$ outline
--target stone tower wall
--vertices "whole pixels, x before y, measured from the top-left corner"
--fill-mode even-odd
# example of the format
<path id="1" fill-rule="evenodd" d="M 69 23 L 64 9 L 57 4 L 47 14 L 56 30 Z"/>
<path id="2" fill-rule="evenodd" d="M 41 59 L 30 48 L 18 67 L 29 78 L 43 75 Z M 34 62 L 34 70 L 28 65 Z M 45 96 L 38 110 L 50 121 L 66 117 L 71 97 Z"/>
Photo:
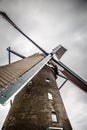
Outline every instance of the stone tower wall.
<path id="1" fill-rule="evenodd" d="M 72 130 L 71 126 L 66 113 L 61 97 L 56 83 L 55 74 L 54 70 L 50 67 L 49 66 L 45 66 L 24 88 L 17 94 L 15 98 L 12 106 L 9 112 L 5 122 L 3 126 L 3 130 L 46 130 L 46 128 L 51 127 L 60 127 L 64 129 L 62 130 Z M 57 120 L 58 121 L 52 121 L 52 113 L 56 114 Z M 52 99 L 49 99 L 48 97 L 48 93 L 51 93 L 52 95 Z"/>

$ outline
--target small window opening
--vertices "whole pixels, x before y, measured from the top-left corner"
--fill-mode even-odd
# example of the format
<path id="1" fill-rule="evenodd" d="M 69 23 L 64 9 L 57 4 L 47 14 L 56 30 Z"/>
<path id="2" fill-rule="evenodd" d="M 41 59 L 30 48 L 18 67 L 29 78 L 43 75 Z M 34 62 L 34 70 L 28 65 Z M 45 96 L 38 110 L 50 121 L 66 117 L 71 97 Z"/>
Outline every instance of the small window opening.
<path id="1" fill-rule="evenodd" d="M 45 81 L 49 83 L 50 81 L 49 77 L 48 79 L 47 77 Z"/>
<path id="2" fill-rule="evenodd" d="M 27 94 L 24 94 L 24 98 L 27 98 Z"/>
<path id="3" fill-rule="evenodd" d="M 53 98 L 52 93 L 48 92 L 48 99 L 53 100 Z"/>
<path id="4" fill-rule="evenodd" d="M 27 85 L 31 86 L 32 85 L 32 81 L 31 81 L 27 83 L 29 84 Z"/>
<path id="5" fill-rule="evenodd" d="M 28 82 L 27 86 L 27 90 L 31 88 L 32 84 L 32 81 L 31 81 L 29 82 Z"/>
<path id="6" fill-rule="evenodd" d="M 53 112 L 51 113 L 52 121 L 53 122 L 57 122 L 57 117 L 55 112 Z"/>

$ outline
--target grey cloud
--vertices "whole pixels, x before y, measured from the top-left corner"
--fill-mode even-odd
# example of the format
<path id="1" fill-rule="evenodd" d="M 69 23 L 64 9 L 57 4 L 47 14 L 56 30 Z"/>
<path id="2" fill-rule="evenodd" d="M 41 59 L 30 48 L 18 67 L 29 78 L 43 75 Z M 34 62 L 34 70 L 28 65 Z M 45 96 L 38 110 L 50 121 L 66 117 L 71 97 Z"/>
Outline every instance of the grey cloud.
<path id="1" fill-rule="evenodd" d="M 68 50 L 61 60 L 62 62 L 68 66 L 78 74 L 87 80 L 87 42 L 86 44 L 87 38 L 87 14 L 86 5 L 87 5 L 85 0 L 60 0 L 62 1 L 56 0 L 39 0 L 35 1 L 35 0 L 30 1 L 28 0 L 24 1 L 18 0 L 11 0 L 5 1 L 7 0 L 3 0 L 1 1 L 0 2 L 0 10 L 1 10 L 5 11 L 20 28 L 36 42 L 41 46 L 47 51 L 50 52 L 53 48 L 57 46 L 61 43 L 65 47 L 68 49 Z M 87 108 L 86 102 L 87 97 L 85 93 L 78 89 L 76 86 L 69 82 L 67 82 L 65 86 L 61 89 L 61 94 L 68 113 L 70 119 L 73 126 L 74 130 L 82 130 L 82 129 L 86 130 L 87 126 L 86 122 L 87 118 L 85 114 L 83 113 L 87 113 L 86 107 Z M 9 46 L 10 46 L 16 51 L 26 56 L 27 56 L 39 51 L 38 49 L 37 49 L 19 33 L 4 20 L 3 20 L 0 15 L 0 53 L 1 51 L 0 58 L 0 65 L 8 63 L 7 58 L 7 53 L 5 49 Z M 14 56 L 12 56 L 12 61 L 17 60 L 18 58 Z M 79 116 L 79 115 L 83 115 L 84 116 Z"/>

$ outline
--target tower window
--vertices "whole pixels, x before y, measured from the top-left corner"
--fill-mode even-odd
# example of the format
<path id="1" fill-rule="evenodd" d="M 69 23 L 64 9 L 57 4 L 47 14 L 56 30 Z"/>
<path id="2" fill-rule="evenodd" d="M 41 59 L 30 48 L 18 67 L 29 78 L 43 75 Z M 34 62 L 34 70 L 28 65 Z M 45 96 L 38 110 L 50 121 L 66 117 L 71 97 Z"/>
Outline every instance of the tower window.
<path id="1" fill-rule="evenodd" d="M 55 112 L 52 112 L 51 114 L 52 122 L 57 122 L 57 117 Z"/>
<path id="2" fill-rule="evenodd" d="M 53 100 L 53 98 L 52 93 L 48 92 L 48 99 Z"/>
<path id="3" fill-rule="evenodd" d="M 26 94 L 24 94 L 24 98 L 27 98 L 28 95 Z"/>
<path id="4" fill-rule="evenodd" d="M 50 127 L 46 128 L 46 130 L 63 130 L 63 128 L 57 127 Z"/>
<path id="5" fill-rule="evenodd" d="M 50 81 L 49 77 L 48 79 L 47 77 L 45 81 L 49 83 Z"/>

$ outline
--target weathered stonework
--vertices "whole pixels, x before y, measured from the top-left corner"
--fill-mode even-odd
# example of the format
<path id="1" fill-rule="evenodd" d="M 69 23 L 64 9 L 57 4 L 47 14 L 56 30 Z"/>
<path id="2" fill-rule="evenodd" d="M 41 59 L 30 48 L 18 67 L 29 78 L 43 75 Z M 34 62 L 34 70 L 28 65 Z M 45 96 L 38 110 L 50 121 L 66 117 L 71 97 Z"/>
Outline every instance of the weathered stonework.
<path id="1" fill-rule="evenodd" d="M 55 78 L 55 74 L 54 70 L 50 67 L 49 66 L 45 66 L 24 88 L 17 94 L 15 98 L 12 106 L 9 112 L 5 122 L 3 126 L 3 130 L 46 130 L 46 128 L 51 127 L 60 127 L 64 129 L 62 130 L 72 130 L 71 126 L 66 113 L 61 97 L 59 92 L 58 89 Z M 51 116 L 52 112 L 55 112 L 57 117 L 57 122 L 53 122 Z M 52 95 L 53 97 L 52 101 L 51 99 L 48 99 L 48 93 L 49 91 Z M 47 79 L 48 81 L 45 80 Z"/>

